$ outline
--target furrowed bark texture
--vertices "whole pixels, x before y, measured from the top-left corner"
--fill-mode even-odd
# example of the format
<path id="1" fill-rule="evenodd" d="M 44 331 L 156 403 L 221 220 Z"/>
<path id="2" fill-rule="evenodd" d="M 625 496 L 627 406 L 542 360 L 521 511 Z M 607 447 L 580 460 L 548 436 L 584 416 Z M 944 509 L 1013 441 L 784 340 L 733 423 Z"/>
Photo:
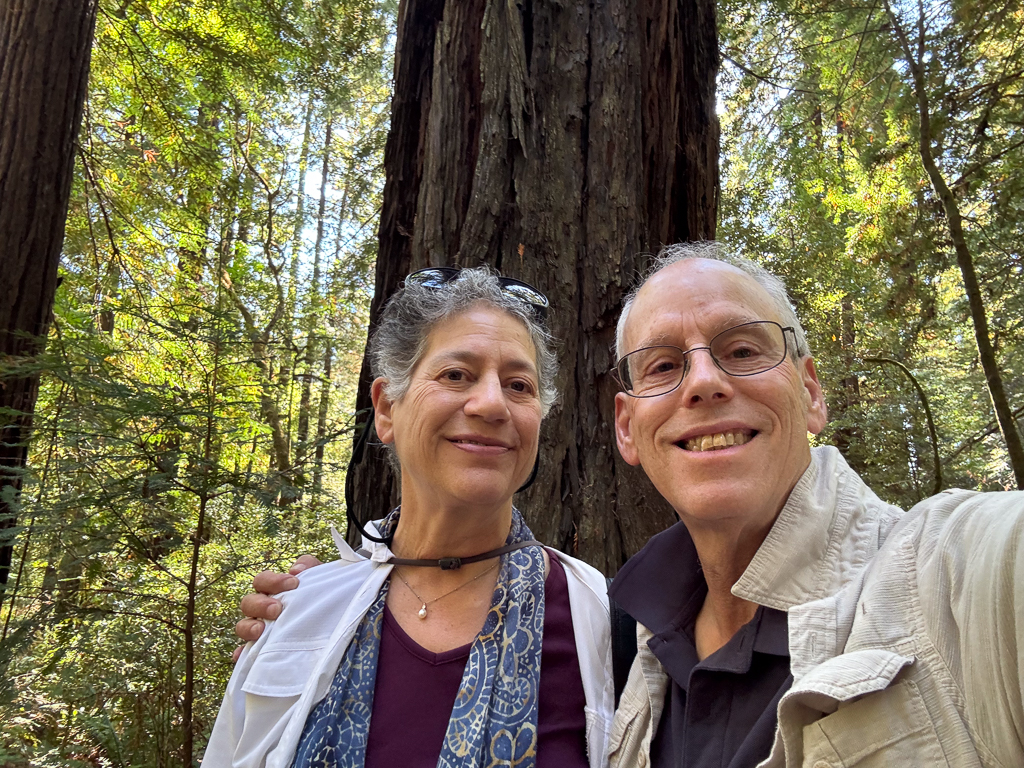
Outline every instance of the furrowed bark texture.
<path id="1" fill-rule="evenodd" d="M 38 386 L 38 375 L 17 371 L 42 349 L 50 321 L 72 179 L 74 148 L 85 98 L 96 9 L 95 0 L 6 0 L 0 4 L 0 407 L 22 415 L 0 417 L 0 529 L 8 529 L 16 524 L 14 501 L 20 489 Z M 10 542 L 0 548 L 0 597 L 9 572 L 12 550 Z"/>
<path id="2" fill-rule="evenodd" d="M 714 7 L 710 0 L 600 0 L 586 4 L 533 0 L 404 0 L 400 7 L 392 126 L 385 157 L 386 179 L 371 330 L 383 304 L 408 272 L 427 266 L 488 264 L 540 288 L 552 301 L 551 330 L 560 341 L 559 401 L 543 425 L 538 480 L 515 500 L 538 538 L 612 573 L 651 536 L 676 518 L 640 471 L 622 463 L 613 441 L 614 383 L 608 373 L 614 362 L 614 332 L 623 296 L 650 253 L 670 242 L 714 238 L 717 195 L 718 126 L 713 95 L 718 62 Z M 397 484 L 380 451 L 369 446 L 347 476 L 348 504 L 364 520 L 383 515 L 397 500 Z M 369 414 L 369 367 L 364 360 L 358 403 L 361 422 Z"/>

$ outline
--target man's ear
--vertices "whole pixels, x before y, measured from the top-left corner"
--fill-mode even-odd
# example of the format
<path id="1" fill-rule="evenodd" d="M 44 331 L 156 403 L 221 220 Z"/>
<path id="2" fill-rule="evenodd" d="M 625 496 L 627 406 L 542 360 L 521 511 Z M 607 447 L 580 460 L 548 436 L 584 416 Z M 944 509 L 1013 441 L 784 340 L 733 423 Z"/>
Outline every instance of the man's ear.
<path id="1" fill-rule="evenodd" d="M 392 417 L 393 404 L 385 391 L 387 380 L 379 376 L 371 385 L 371 399 L 374 407 L 375 429 L 378 437 L 382 443 L 389 444 L 393 442 L 394 436 Z"/>
<path id="2" fill-rule="evenodd" d="M 616 395 L 615 402 L 615 424 L 616 440 L 619 451 L 623 459 L 632 466 L 638 466 L 640 462 L 639 456 L 632 433 L 632 405 L 631 398 L 621 392 Z"/>
<path id="3" fill-rule="evenodd" d="M 815 365 L 812 357 L 808 356 L 801 359 L 800 364 L 800 369 L 803 385 L 804 402 L 807 408 L 807 426 L 808 432 L 817 435 L 824 429 L 827 422 L 827 406 L 823 390 L 817 376 Z"/>

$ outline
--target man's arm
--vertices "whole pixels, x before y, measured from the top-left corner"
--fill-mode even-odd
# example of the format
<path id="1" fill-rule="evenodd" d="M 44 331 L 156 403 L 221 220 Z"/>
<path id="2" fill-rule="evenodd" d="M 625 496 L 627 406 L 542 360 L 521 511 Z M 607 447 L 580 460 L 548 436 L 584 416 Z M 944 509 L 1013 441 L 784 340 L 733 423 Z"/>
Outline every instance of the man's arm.
<path id="1" fill-rule="evenodd" d="M 977 494 L 957 508 L 944 532 L 935 557 L 947 566 L 947 578 L 935 585 L 934 592 L 948 592 L 953 621 L 936 632 L 936 646 L 941 649 L 948 648 L 951 634 L 960 641 L 956 661 L 962 665 L 965 707 L 980 753 L 1004 765 L 1024 765 L 1024 492 Z M 930 595 L 921 595 L 924 604 Z"/>
<path id="2" fill-rule="evenodd" d="M 301 555 L 289 569 L 287 574 L 265 571 L 257 575 L 253 581 L 254 592 L 246 595 L 240 603 L 241 612 L 247 617 L 236 623 L 235 634 L 243 641 L 256 641 L 262 634 L 266 620 L 274 620 L 279 616 L 282 608 L 280 601 L 270 596 L 295 589 L 299 582 L 296 575 L 307 569 L 320 565 L 321 561 L 310 555 Z M 242 649 L 241 645 L 233 652 L 233 660 L 237 661 Z"/>

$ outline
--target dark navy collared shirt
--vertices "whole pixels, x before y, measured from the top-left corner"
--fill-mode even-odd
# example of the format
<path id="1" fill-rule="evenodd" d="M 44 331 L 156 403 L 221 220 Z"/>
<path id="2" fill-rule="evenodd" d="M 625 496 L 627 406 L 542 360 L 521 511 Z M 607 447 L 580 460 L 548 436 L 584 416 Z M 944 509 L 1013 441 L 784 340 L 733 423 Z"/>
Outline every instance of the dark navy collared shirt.
<path id="1" fill-rule="evenodd" d="M 739 630 L 726 645 L 702 661 L 698 659 L 694 637 L 695 622 L 708 590 L 693 543 L 685 527 L 680 523 L 652 538 L 642 551 L 625 564 L 613 582 L 610 594 L 624 609 L 655 634 L 647 644 L 671 678 L 663 713 L 651 747 L 651 768 L 736 768 L 752 766 L 768 757 L 774 738 L 779 700 L 792 684 L 786 613 L 760 605 L 753 619 Z"/>

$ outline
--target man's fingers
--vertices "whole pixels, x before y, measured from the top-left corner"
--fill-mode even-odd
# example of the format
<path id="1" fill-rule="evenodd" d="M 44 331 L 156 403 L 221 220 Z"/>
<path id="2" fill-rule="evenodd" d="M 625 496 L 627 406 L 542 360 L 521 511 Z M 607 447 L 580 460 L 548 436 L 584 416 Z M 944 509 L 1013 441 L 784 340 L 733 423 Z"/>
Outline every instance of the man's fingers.
<path id="1" fill-rule="evenodd" d="M 288 573 L 295 575 L 305 570 L 322 564 L 320 560 L 313 556 L 308 554 L 305 554 L 300 556 L 290 568 Z"/>
<path id="2" fill-rule="evenodd" d="M 243 598 L 240 605 L 241 612 L 247 617 L 256 619 L 271 620 L 278 618 L 282 609 L 281 603 L 277 600 L 261 594 L 250 593 Z"/>
<path id="3" fill-rule="evenodd" d="M 256 592 L 266 595 L 271 595 L 295 589 L 298 585 L 298 579 L 293 575 L 278 573 L 270 571 L 264 571 L 256 576 L 253 581 L 253 586 Z M 275 618 L 258 614 L 251 614 L 246 611 L 246 615 L 255 616 L 263 618 Z"/>
<path id="4" fill-rule="evenodd" d="M 238 659 L 240 656 L 244 646 L 237 646 L 234 650 L 232 656 L 233 663 L 237 663 Z"/>
<path id="5" fill-rule="evenodd" d="M 247 618 L 236 623 L 235 628 L 235 632 L 238 637 L 245 641 L 256 641 L 261 635 L 265 626 L 263 620 Z"/>

